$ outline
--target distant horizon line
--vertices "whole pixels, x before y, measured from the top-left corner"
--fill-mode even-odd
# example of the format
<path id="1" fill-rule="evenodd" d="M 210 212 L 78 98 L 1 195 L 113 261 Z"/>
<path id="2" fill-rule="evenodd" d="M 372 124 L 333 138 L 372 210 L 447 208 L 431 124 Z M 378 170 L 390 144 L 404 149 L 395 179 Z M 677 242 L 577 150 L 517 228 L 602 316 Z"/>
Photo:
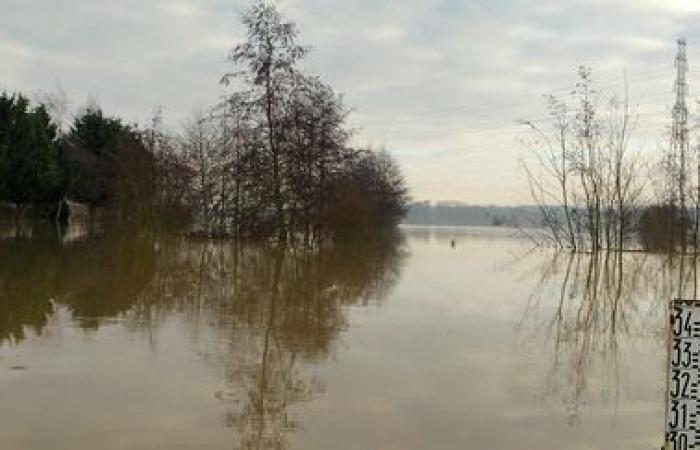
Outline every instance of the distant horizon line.
<path id="1" fill-rule="evenodd" d="M 513 204 L 485 203 L 471 203 L 467 201 L 451 200 L 413 200 L 409 202 L 409 206 L 430 204 L 428 206 L 463 206 L 486 207 L 511 207 L 515 208 L 520 207 L 532 207 L 539 208 L 539 206 L 531 203 Z M 551 205 L 549 207 L 553 207 L 556 205 Z"/>

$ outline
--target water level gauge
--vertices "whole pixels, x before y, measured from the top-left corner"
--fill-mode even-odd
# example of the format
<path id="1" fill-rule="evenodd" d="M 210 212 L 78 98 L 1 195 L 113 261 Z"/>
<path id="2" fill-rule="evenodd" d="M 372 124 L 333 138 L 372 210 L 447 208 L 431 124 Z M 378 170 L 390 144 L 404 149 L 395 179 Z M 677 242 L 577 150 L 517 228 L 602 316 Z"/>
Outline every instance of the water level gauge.
<path id="1" fill-rule="evenodd" d="M 666 439 L 665 450 L 683 450 L 700 449 L 700 433 L 697 432 L 700 418 L 700 301 L 676 300 L 671 302 L 670 313 L 670 332 L 668 360 L 668 376 L 666 414 Z"/>

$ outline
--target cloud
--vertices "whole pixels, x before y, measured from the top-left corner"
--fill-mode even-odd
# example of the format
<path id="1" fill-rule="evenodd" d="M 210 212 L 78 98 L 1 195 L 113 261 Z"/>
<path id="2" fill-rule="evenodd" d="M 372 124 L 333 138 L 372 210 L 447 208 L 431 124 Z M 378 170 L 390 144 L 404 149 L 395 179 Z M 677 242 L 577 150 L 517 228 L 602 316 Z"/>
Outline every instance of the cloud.
<path id="1" fill-rule="evenodd" d="M 345 94 L 347 104 L 355 109 L 351 124 L 359 129 L 354 141 L 387 146 L 402 161 L 415 198 L 449 198 L 484 203 L 521 202 L 516 159 L 522 151 L 514 142 L 518 129 L 513 123 L 519 118 L 541 118 L 544 114 L 541 94 L 553 90 L 564 93 L 573 80 L 577 64 L 593 64 L 594 75 L 607 90 L 621 89 L 622 70 L 626 67 L 634 100 L 642 103 L 644 134 L 658 135 L 667 117 L 665 106 L 671 102 L 675 38 L 683 33 L 688 37 L 691 68 L 700 57 L 693 44 L 700 41 L 696 26 L 700 8 L 696 1 L 628 0 L 545 0 L 534 3 L 527 0 L 287 0 L 279 3 L 285 14 L 299 23 L 302 40 L 315 48 L 304 65 Z M 171 123 L 176 124 L 195 107 L 213 103 L 222 92 L 217 83 L 222 73 L 231 69 L 225 58 L 228 48 L 245 35 L 237 16 L 248 4 L 242 0 L 171 0 L 100 2 L 88 0 L 5 0 L 0 21 L 0 86 L 31 92 L 61 83 L 76 104 L 90 94 L 96 96 L 105 108 L 130 120 L 145 121 L 156 104 L 163 104 Z"/>

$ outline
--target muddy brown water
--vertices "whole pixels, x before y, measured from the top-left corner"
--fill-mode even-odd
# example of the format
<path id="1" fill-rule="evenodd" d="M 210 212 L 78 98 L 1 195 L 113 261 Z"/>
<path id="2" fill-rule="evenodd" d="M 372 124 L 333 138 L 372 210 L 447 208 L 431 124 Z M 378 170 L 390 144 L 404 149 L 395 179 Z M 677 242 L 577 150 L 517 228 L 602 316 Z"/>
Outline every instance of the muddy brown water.
<path id="1" fill-rule="evenodd" d="M 646 449 L 659 448 L 662 440 L 665 350 L 664 335 L 666 301 L 678 293 L 693 295 L 695 273 L 689 262 L 645 254 L 574 256 L 529 248 L 529 242 L 504 229 L 403 227 L 399 236 L 310 254 L 277 252 L 257 246 L 165 239 L 81 239 L 61 243 L 49 238 L 0 240 L 0 448 L 7 450 L 178 449 Z"/>

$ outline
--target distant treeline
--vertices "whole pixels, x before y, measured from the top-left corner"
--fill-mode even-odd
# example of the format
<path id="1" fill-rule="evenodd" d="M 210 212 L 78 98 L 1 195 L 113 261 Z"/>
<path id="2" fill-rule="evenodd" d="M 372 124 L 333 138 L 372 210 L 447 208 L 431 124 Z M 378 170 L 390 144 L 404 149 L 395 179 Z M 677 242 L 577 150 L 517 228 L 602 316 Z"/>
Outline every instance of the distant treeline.
<path id="1" fill-rule="evenodd" d="M 470 205 L 457 202 L 433 202 L 426 201 L 411 203 L 403 223 L 413 225 L 467 226 L 508 226 L 513 227 L 517 226 L 524 227 L 537 226 L 540 219 L 539 209 L 535 206 L 482 206 Z"/>
<path id="2" fill-rule="evenodd" d="M 347 111 L 338 95 L 317 77 L 304 74 L 298 66 L 308 49 L 298 44 L 295 24 L 285 21 L 274 7 L 260 1 L 253 4 L 243 16 L 248 38 L 232 49 L 229 58 L 236 68 L 220 80 L 227 90 L 220 104 L 194 115 L 179 133 L 165 132 L 159 112 L 147 127 L 126 124 L 121 118 L 106 116 L 98 106 L 89 106 L 64 127 L 65 99 L 47 94 L 34 105 L 21 93 L 0 95 L 0 204 L 13 204 L 12 213 L 20 218 L 30 209 L 43 217 L 58 221 L 66 220 L 66 206 L 70 201 L 84 204 L 111 223 L 145 226 L 187 226 L 201 234 L 248 238 L 273 238 L 279 242 L 302 240 L 306 242 L 350 234 L 362 233 L 397 223 L 405 213 L 407 189 L 397 164 L 386 151 L 353 148 L 349 144 L 350 132 L 346 126 Z"/>
<path id="3" fill-rule="evenodd" d="M 408 225 L 465 226 L 502 226 L 528 229 L 527 235 L 539 242 L 544 242 L 551 238 L 551 223 L 563 224 L 566 220 L 566 212 L 563 207 L 555 205 L 546 205 L 547 216 L 543 216 L 541 205 L 507 206 L 480 206 L 448 201 L 435 202 L 423 201 L 409 204 L 407 213 L 402 223 Z M 666 251 L 673 247 L 673 231 L 681 229 L 683 225 L 674 218 L 674 213 L 668 206 L 646 205 L 636 205 L 629 208 L 627 215 L 629 222 L 628 231 L 629 239 L 628 248 L 640 248 L 651 251 Z M 583 220 L 575 220 L 574 231 L 580 241 L 586 245 L 587 232 Z M 569 208 L 569 216 L 582 219 L 587 216 L 588 211 L 583 208 Z M 687 222 L 685 226 L 690 229 L 692 224 Z M 540 228 L 541 232 L 535 230 Z"/>

